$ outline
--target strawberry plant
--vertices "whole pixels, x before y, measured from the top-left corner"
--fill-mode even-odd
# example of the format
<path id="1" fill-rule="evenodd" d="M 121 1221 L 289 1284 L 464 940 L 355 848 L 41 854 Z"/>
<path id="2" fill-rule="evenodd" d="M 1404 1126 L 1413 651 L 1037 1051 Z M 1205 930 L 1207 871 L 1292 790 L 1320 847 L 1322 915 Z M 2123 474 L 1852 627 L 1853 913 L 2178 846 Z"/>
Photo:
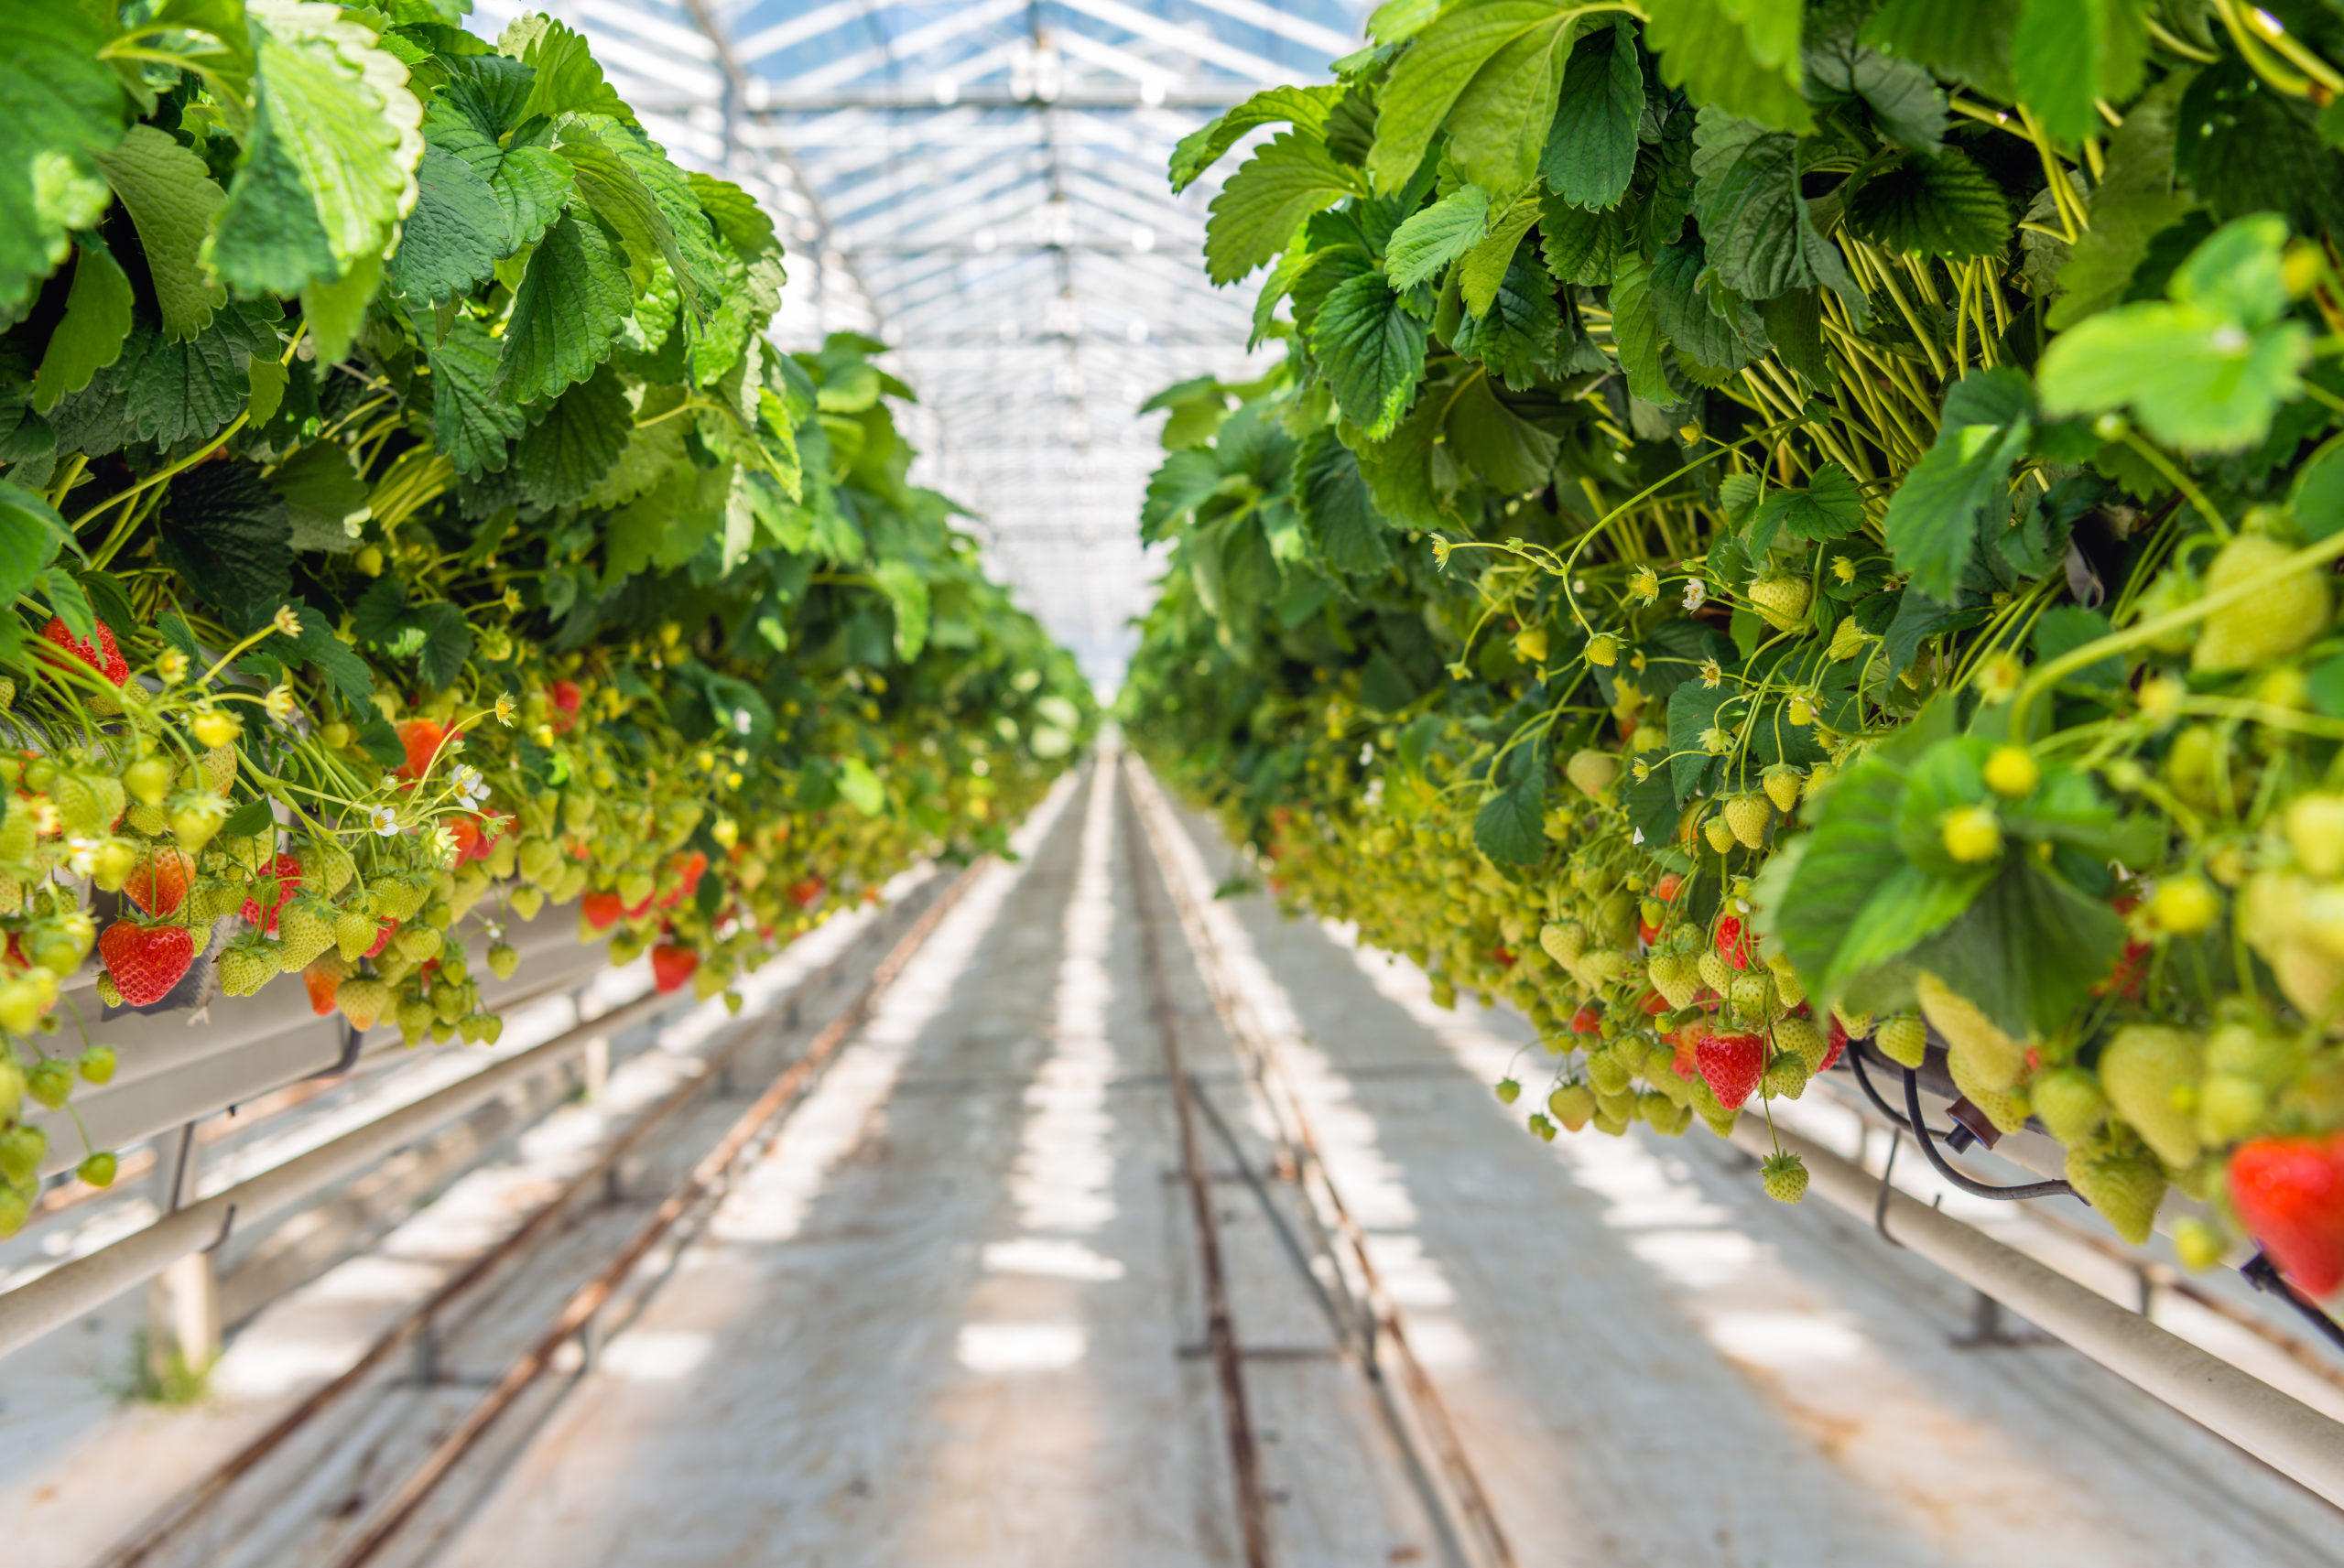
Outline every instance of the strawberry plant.
<path id="1" fill-rule="evenodd" d="M 1181 144 L 1173 185 L 1247 146 L 1213 204 L 1206 262 L 1229 285 L 1260 272 L 1254 323 L 1285 357 L 1259 382 L 1191 381 L 1161 394 L 1167 449 L 1140 520 L 1173 561 L 1122 702 L 1134 738 L 1256 848 L 1275 892 L 1424 965 L 1444 1001 L 1471 991 L 1524 1008 L 1555 1056 L 1536 1130 L 1715 1128 L 1801 1093 L 1854 1040 L 1899 1066 L 1939 1065 L 1984 1119 L 2053 1131 L 2078 1194 L 2138 1241 L 2173 1185 L 2315 1292 L 2337 1288 L 2344 1238 L 2331 1158 L 2344 1108 L 2344 634 L 2332 578 L 2344 551 L 2343 22 L 2313 4 L 1933 6 L 1901 0 L 1606 5 L 1451 0 L 1384 6 L 1329 85 L 1264 92 Z M 1805 1174 L 1774 1159 L 1764 1187 L 1796 1201 Z M 2225 1244 L 2193 1227 L 2190 1256 L 2209 1262 Z"/>
<path id="2" fill-rule="evenodd" d="M 572 902 L 619 962 L 652 948 L 658 985 L 714 994 L 798 933 L 920 857 L 994 848 L 1086 731 L 1091 703 L 1072 663 L 984 574 L 946 498 L 913 485 L 894 409 L 911 395 L 857 336 L 788 354 L 765 336 L 786 277 L 773 223 L 742 188 L 672 161 L 613 91 L 578 35 L 548 16 L 523 16 L 493 41 L 462 30 L 463 0 L 397 0 L 366 10 L 279 0 L 97 0 L 0 16 L 0 1231 L 25 1214 L 46 1148 L 19 1110 L 113 1070 L 103 1046 L 60 1054 L 61 989 L 89 964 L 106 1008 L 185 1007 L 299 974 L 316 1010 L 422 1039 L 495 1040 L 471 955 L 511 975 L 510 925 Z"/>

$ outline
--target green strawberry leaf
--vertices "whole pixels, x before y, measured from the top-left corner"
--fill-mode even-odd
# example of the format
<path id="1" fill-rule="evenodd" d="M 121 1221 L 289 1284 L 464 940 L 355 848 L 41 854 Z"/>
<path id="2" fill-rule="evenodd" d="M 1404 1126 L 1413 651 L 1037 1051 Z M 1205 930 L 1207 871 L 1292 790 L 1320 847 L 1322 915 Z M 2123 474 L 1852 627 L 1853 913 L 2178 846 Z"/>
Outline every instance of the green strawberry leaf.
<path id="1" fill-rule="evenodd" d="M 203 330 L 227 297 L 226 288 L 201 260 L 202 245 L 226 198 L 200 157 L 155 126 L 134 124 L 115 149 L 94 156 L 108 182 L 135 222 L 156 297 L 165 337 L 182 341 Z"/>
<path id="2" fill-rule="evenodd" d="M 1340 86 L 1305 87 L 1280 85 L 1257 93 L 1182 138 L 1177 145 L 1170 160 L 1171 189 L 1177 193 L 1184 190 L 1246 134 L 1264 124 L 1288 123 L 1323 141 L 1328 122 L 1345 90 Z"/>
<path id="3" fill-rule="evenodd" d="M 1424 370 L 1427 337 L 1425 326 L 1404 308 L 1400 298 L 1382 275 L 1371 273 L 1351 278 L 1335 287 L 1321 305 L 1309 332 L 1310 348 L 1319 360 L 1342 416 L 1372 438 L 1389 434 L 1406 409 Z"/>
<path id="4" fill-rule="evenodd" d="M 551 227 L 532 255 L 515 296 L 494 384 L 496 394 L 518 403 L 543 402 L 588 376 L 607 356 L 633 307 L 632 291 L 620 253 L 598 224 L 570 212 Z"/>
<path id="5" fill-rule="evenodd" d="M 1801 191 L 1796 138 L 1707 107 L 1699 114 L 1693 135 L 1694 205 L 1710 260 L 1722 282 L 1748 299 L 1763 300 L 1793 288 L 1823 285 L 1835 289 L 1861 320 L 1868 308 L 1836 247 L 1818 232 Z"/>
<path id="6" fill-rule="evenodd" d="M 1368 490 L 1356 455 L 1329 430 L 1323 427 L 1304 440 L 1295 475 L 1295 503 L 1303 522 L 1317 545 L 1319 557 L 1336 572 L 1355 577 L 1382 573 L 1392 561 L 1384 536 L 1389 525 Z"/>
<path id="7" fill-rule="evenodd" d="M 1210 203 L 1205 250 L 1208 273 L 1217 285 L 1233 282 L 1263 265 L 1286 245 L 1305 219 L 1356 190 L 1356 175 L 1334 160 L 1321 142 L 1308 135 L 1289 131 L 1275 137 L 1239 168 Z"/>
<path id="8" fill-rule="evenodd" d="M 1864 514 L 1861 495 L 1852 477 L 1836 463 L 1828 463 L 1818 470 L 1807 489 L 1778 489 L 1768 492 L 1752 525 L 1750 546 L 1753 557 L 1763 553 L 1778 535 L 1807 543 L 1828 542 L 1852 535 L 1863 525 Z"/>
<path id="9" fill-rule="evenodd" d="M 31 406 L 45 414 L 67 393 L 81 391 L 101 370 L 119 359 L 132 326 L 133 290 L 125 275 L 101 241 L 86 235 L 79 242 L 75 270 L 65 313 L 51 334 L 33 384 Z"/>
<path id="10" fill-rule="evenodd" d="M 1479 809 L 1472 830 L 1475 848 L 1499 864 L 1524 867 L 1536 865 L 1545 860 L 1546 848 L 1544 828 L 1546 794 L 1543 778 L 1534 776 L 1519 780 L 1492 795 Z"/>
<path id="11" fill-rule="evenodd" d="M 615 464 L 633 433 L 632 406 L 617 372 L 607 364 L 591 377 L 570 387 L 540 418 L 521 435 L 513 454 L 524 495 L 536 506 L 547 511 L 581 500 L 599 484 Z"/>
<path id="12" fill-rule="evenodd" d="M 1898 570 L 1909 574 L 1912 586 L 1940 607 L 1955 605 L 1961 579 L 1974 557 L 1981 515 L 1993 506 L 2008 507 L 2007 482 L 2013 466 L 2024 450 L 2035 419 L 2033 391 L 2024 373 L 2012 367 L 1971 372 L 1948 392 L 1937 438 L 1893 496 L 1883 522 L 1886 538 Z"/>
<path id="13" fill-rule="evenodd" d="M 1490 211 L 1488 196 L 1477 187 L 1466 186 L 1410 215 L 1394 232 L 1387 243 L 1384 268 L 1394 287 L 1405 290 L 1437 276 L 1444 267 L 1470 251 L 1483 238 Z"/>
<path id="14" fill-rule="evenodd" d="M 459 313 L 445 338 L 427 350 L 432 392 L 431 414 L 435 448 L 450 457 L 460 473 L 471 477 L 505 470 L 510 443 L 527 427 L 521 408 L 497 392 L 498 350 L 486 329 L 468 315 Z"/>
<path id="15" fill-rule="evenodd" d="M 1682 89 L 1697 103 L 1782 130 L 1804 133 L 1813 128 L 1813 116 L 1801 92 L 1803 70 L 1801 47 L 1803 0 L 1648 0 L 1646 42 L 1658 54 L 1661 80 Z"/>
<path id="16" fill-rule="evenodd" d="M 37 285 L 68 256 L 70 232 L 96 224 L 112 200 L 93 164 L 93 155 L 110 150 L 122 139 L 133 108 L 121 79 L 97 53 L 113 33 L 113 7 L 27 3 L 0 6 L 0 319 L 14 319 L 30 301 Z"/>
<path id="17" fill-rule="evenodd" d="M 2095 102 L 2123 103 L 2141 87 L 2149 40 L 2146 8 L 2137 0 L 2026 0 L 2012 41 L 2009 60 L 2018 97 L 2036 114 L 2049 136 L 2070 145 L 2103 130 Z"/>
<path id="18" fill-rule="evenodd" d="M 1625 193 L 1635 167 L 1639 124 L 1645 108 L 1644 71 L 1633 23 L 1623 17 L 1610 28 L 1579 40 L 1571 54 L 1539 167 L 1546 188 L 1579 208 L 1609 208 Z"/>
<path id="19" fill-rule="evenodd" d="M 1910 154 L 1897 166 L 1864 182 L 1849 202 L 1848 222 L 1859 235 L 1895 252 L 1957 261 L 2003 254 L 2013 232 L 2010 212 L 1999 186 L 1974 163 L 1958 151 L 1948 149 L 1930 155 Z"/>

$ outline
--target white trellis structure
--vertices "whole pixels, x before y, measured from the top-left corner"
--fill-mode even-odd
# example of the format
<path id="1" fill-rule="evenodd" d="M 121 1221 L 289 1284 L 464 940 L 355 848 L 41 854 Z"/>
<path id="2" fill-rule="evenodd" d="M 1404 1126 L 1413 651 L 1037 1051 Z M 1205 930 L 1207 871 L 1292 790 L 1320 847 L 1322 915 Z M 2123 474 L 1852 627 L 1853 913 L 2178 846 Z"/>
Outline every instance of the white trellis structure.
<path id="1" fill-rule="evenodd" d="M 782 223 L 791 278 L 776 333 L 793 347 L 841 329 L 873 333 L 897 350 L 892 364 L 924 401 L 912 434 L 927 454 L 917 477 L 973 506 L 994 565 L 1105 687 L 1119 680 L 1152 574 L 1134 532 L 1144 480 L 1161 454 L 1136 405 L 1174 380 L 1249 368 L 1250 289 L 1212 289 L 1199 266 L 1203 220 L 1219 183 L 1211 175 L 1175 198 L 1164 172 L 1177 138 L 1264 85 L 1324 79 L 1327 62 L 1358 47 L 1365 0 L 480 0 L 473 27 L 493 35 L 521 10 L 548 9 L 588 36 L 613 84 L 676 158 L 722 173 L 754 190 Z"/>

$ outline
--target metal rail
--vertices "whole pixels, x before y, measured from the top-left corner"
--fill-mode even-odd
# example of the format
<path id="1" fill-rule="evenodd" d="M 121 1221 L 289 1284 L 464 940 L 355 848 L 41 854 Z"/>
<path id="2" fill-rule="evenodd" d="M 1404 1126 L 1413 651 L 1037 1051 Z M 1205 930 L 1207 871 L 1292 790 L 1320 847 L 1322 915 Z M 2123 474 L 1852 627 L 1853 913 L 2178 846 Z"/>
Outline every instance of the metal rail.
<path id="1" fill-rule="evenodd" d="M 641 996 L 259 1174 L 166 1216 L 136 1232 L 0 1295 L 0 1356 L 6 1355 L 154 1276 L 177 1260 L 214 1245 L 233 1217 L 247 1226 L 310 1197 L 579 1051 L 591 1039 L 613 1033 L 674 1003 L 676 998 L 654 991 Z"/>
<path id="2" fill-rule="evenodd" d="M 1381 1373 L 1388 1357 L 1424 1447 L 1436 1457 L 1447 1507 L 1467 1528 L 1460 1533 L 1492 1568 L 1514 1568 L 1516 1560 L 1435 1385 L 1409 1347 L 1399 1313 L 1385 1291 L 1369 1252 L 1366 1236 L 1332 1180 L 1298 1095 L 1286 1076 L 1273 1037 L 1254 1021 L 1223 972 L 1217 944 L 1191 890 L 1168 854 L 1169 835 L 1181 831 L 1143 763 L 1132 754 L 1126 771 L 1135 806 L 1219 1016 L 1249 1071 L 1285 1141 L 1301 1154 L 1299 1175 L 1315 1206 L 1322 1208 L 1341 1238 L 1369 1310 L 1370 1355 Z"/>
<path id="3" fill-rule="evenodd" d="M 1775 1140 L 1805 1161 L 1813 1192 L 1869 1224 L 1877 1213 L 1892 1238 L 2019 1314 L 2084 1355 L 2331 1502 L 2344 1507 L 2344 1425 L 1975 1227 L 1893 1188 L 1883 1191 L 1880 1178 L 1812 1140 L 1745 1115 L 1731 1133 L 1733 1142 L 1753 1154 L 1771 1153 Z"/>
<path id="4" fill-rule="evenodd" d="M 1128 830 L 1124 834 L 1147 989 L 1147 1005 L 1166 1066 L 1176 1117 L 1184 1178 L 1190 1198 L 1205 1297 L 1207 1345 L 1216 1368 L 1247 1568 L 1268 1568 L 1270 1558 L 1268 1509 L 1241 1360 L 1229 1305 L 1217 1217 L 1210 1183 L 1198 1146 L 1191 1084 L 1182 1060 L 1177 1017 L 1171 1002 L 1159 929 L 1149 899 L 1141 833 Z M 1112 752 L 1104 752 L 1096 767 L 1113 770 Z M 1111 773 L 1104 783 L 1112 790 L 1121 782 Z"/>
<path id="5" fill-rule="evenodd" d="M 876 1000 L 893 982 L 990 860 L 974 861 L 927 910 L 882 961 L 849 1006 L 784 1070 L 602 1271 L 572 1294 L 550 1326 L 439 1443 L 333 1561 L 333 1568 L 357 1568 L 374 1560 L 514 1402 L 545 1373 L 564 1344 L 590 1331 L 592 1324 L 649 1251 L 690 1211 L 708 1197 L 768 1126 L 794 1106 L 805 1086 L 866 1020 Z"/>
<path id="6" fill-rule="evenodd" d="M 578 1173 L 515 1229 L 401 1315 L 354 1363 L 310 1394 L 200 1480 L 175 1497 L 91 1568 L 130 1568 L 146 1562 L 308 1423 L 361 1385 L 404 1346 L 435 1331 L 441 1315 L 503 1267 L 547 1238 L 578 1199 L 593 1191 L 658 1128 L 711 1087 L 716 1087 L 768 1028 L 787 1029 L 795 1016 L 798 999 L 831 984 L 858 949 L 852 945 L 819 968 L 799 979 L 766 1011 L 735 1023 L 722 1045 L 703 1058 L 701 1072 L 683 1081 L 630 1122 L 590 1166 Z"/>

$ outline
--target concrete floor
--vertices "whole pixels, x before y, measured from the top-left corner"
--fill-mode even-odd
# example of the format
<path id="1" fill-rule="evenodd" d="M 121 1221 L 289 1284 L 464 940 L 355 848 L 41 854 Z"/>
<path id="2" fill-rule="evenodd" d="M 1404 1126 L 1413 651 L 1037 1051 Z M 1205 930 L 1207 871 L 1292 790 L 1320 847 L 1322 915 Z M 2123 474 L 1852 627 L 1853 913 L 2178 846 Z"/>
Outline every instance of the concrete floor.
<path id="1" fill-rule="evenodd" d="M 493 1451 L 468 1467 L 388 1560 L 464 1568 L 1203 1568 L 1242 1562 L 1212 1362 L 1204 1357 L 1198 1257 L 1134 911 L 1132 806 L 1105 769 L 1067 783 L 1028 827 L 1025 861 L 985 869 L 767 1152 L 746 1171 L 595 1365 L 525 1410 Z M 2059 1346 L 1964 1351 L 1970 1292 L 1816 1202 L 1789 1210 L 1764 1200 L 1746 1160 L 1709 1137 L 1534 1140 L 1488 1090 L 1529 1032 L 1507 1013 L 1437 1010 L 1416 971 L 1243 896 L 1205 904 L 1227 974 L 1273 1034 L 1339 1184 L 1522 1565 L 2193 1565 L 2344 1563 L 2344 1517 Z M 1213 1186 L 1280 1568 L 1444 1562 L 1444 1547 L 1406 1460 L 1253 1192 L 1231 1178 Z M 1147 892 L 1167 955 L 1168 998 L 1188 1066 L 1255 1166 L 1271 1152 L 1233 1054 L 1159 884 Z M 1172 873 L 1208 894 L 1232 860 L 1209 827 L 1191 819 Z M 194 1437 L 219 1412 L 138 1417 Z M 279 1510 L 317 1514 L 333 1499 L 288 1491 Z M 1205 1132 L 1206 1162 L 1226 1178 L 1235 1162 Z M 268 1561 L 324 1561 L 290 1547 Z"/>

